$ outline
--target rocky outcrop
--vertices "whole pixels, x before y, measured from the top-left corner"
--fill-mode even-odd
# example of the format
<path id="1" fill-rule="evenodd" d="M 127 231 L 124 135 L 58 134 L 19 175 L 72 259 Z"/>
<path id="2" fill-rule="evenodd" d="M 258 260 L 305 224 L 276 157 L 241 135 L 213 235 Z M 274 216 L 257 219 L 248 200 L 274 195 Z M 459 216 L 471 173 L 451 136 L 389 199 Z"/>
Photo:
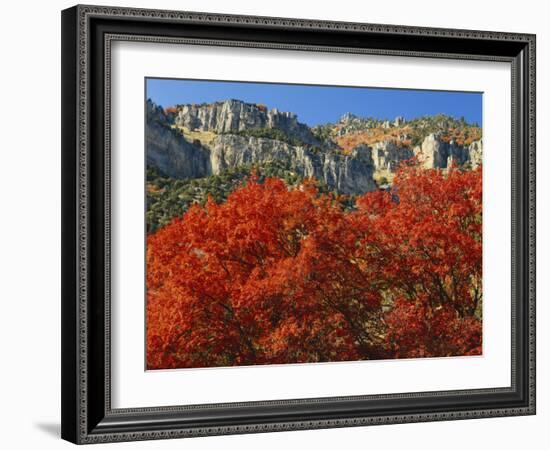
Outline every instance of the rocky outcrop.
<path id="1" fill-rule="evenodd" d="M 348 113 L 343 114 L 338 121 L 338 123 L 343 125 L 350 124 L 357 120 L 362 120 L 354 114 L 350 112 L 346 112 Z"/>
<path id="2" fill-rule="evenodd" d="M 278 129 L 282 131 L 288 136 L 299 140 L 304 143 L 312 145 L 320 145 L 308 126 L 299 122 L 295 114 L 288 112 L 282 112 L 275 109 L 268 109 L 264 106 L 231 99 L 221 102 L 197 105 L 180 105 L 176 107 L 175 124 L 192 130 L 207 131 L 212 131 L 216 133 L 236 133 L 244 130 L 270 128 Z"/>
<path id="3" fill-rule="evenodd" d="M 352 113 L 349 112 L 342 115 L 335 125 L 335 134 L 338 136 L 342 136 L 346 134 L 355 132 L 360 131 L 365 131 L 371 128 L 379 126 L 383 123 L 379 120 L 370 118 L 359 117 Z"/>
<path id="4" fill-rule="evenodd" d="M 191 178 L 207 176 L 211 171 L 209 154 L 199 147 L 188 142 L 170 127 L 169 120 L 162 109 L 148 100 L 147 104 L 146 141 L 146 156 L 148 166 L 153 166 L 160 170 L 165 175 L 178 178 Z"/>
<path id="5" fill-rule="evenodd" d="M 206 105 L 181 105 L 166 111 L 151 102 L 147 101 L 146 149 L 148 166 L 154 166 L 163 174 L 176 178 L 198 178 L 222 173 L 226 169 L 252 164 L 262 164 L 278 160 L 301 177 L 314 177 L 323 182 L 330 188 L 345 194 L 360 194 L 377 189 L 373 176 L 375 172 L 387 171 L 394 172 L 402 162 L 416 157 L 424 167 L 445 169 L 454 163 L 460 166 L 475 168 L 482 163 L 482 140 L 476 141 L 468 145 L 459 145 L 452 140 L 448 142 L 438 133 L 429 134 L 415 149 L 398 143 L 411 140 L 411 136 L 406 133 L 370 145 L 360 144 L 347 153 L 327 139 L 319 143 L 309 127 L 297 121 L 296 115 L 236 100 L 229 100 Z M 341 118 L 338 125 L 340 131 L 353 132 L 373 126 L 401 126 L 404 122 L 403 117 L 397 117 L 393 123 L 358 117 L 348 113 Z M 245 130 L 270 128 L 279 130 L 296 139 L 268 138 L 237 134 Z M 185 138 L 181 131 L 181 126 L 188 131 L 212 132 L 207 142 L 202 144 L 193 132 Z"/>
<path id="6" fill-rule="evenodd" d="M 393 126 L 395 127 L 399 127 L 404 125 L 405 123 L 405 118 L 402 116 L 398 116 L 394 119 Z"/>
<path id="7" fill-rule="evenodd" d="M 471 143 L 468 148 L 469 150 L 469 160 L 472 168 L 476 168 L 482 164 L 482 140 L 478 140 Z"/>
<path id="8" fill-rule="evenodd" d="M 373 179 L 374 167 L 370 147 L 360 144 L 348 156 L 339 151 L 324 150 L 306 145 L 296 146 L 281 141 L 264 138 L 248 137 L 231 134 L 220 134 L 214 138 L 208 147 L 195 145 L 185 139 L 177 130 L 172 128 L 169 120 L 162 108 L 147 102 L 146 147 L 148 165 L 156 167 L 164 174 L 176 178 L 195 178 L 219 174 L 227 169 L 250 164 L 259 164 L 275 161 L 280 161 L 291 170 L 303 177 L 314 177 L 327 184 L 330 188 L 346 194 L 360 194 L 374 190 L 376 186 Z"/>
<path id="9" fill-rule="evenodd" d="M 372 154 L 374 165 L 377 170 L 385 170 L 393 172 L 397 169 L 401 162 L 412 158 L 414 155 L 413 151 L 408 147 L 399 145 L 392 141 L 382 141 L 371 145 L 372 149 Z"/>
<path id="10" fill-rule="evenodd" d="M 382 120 L 369 117 L 359 117 L 352 113 L 349 112 L 342 115 L 335 125 L 336 135 L 341 136 L 351 132 L 360 131 L 365 131 L 373 128 L 380 127 L 384 129 L 389 129 L 393 127 L 401 127 L 407 122 L 403 116 L 397 116 L 393 121 L 387 120 Z"/>
<path id="11" fill-rule="evenodd" d="M 421 145 L 414 148 L 413 152 L 421 164 L 427 168 L 447 168 L 453 163 L 461 166 L 470 163 L 472 167 L 479 165 L 481 161 L 481 154 L 482 148 L 481 141 L 476 141 L 469 146 L 459 145 L 452 140 L 448 142 L 442 140 L 440 134 L 430 134 L 424 140 Z"/>
<path id="12" fill-rule="evenodd" d="M 253 163 L 260 164 L 275 160 L 282 161 L 287 167 L 303 177 L 314 177 L 324 182 L 331 188 L 346 194 L 358 194 L 374 190 L 376 186 L 373 179 L 374 167 L 370 147 L 363 145 L 358 146 L 348 155 L 335 152 L 326 152 L 314 151 L 303 146 L 293 146 L 283 142 L 269 139 L 228 135 L 221 135 L 216 138 L 211 146 L 210 162 L 213 174 L 217 174 L 228 168 Z"/>

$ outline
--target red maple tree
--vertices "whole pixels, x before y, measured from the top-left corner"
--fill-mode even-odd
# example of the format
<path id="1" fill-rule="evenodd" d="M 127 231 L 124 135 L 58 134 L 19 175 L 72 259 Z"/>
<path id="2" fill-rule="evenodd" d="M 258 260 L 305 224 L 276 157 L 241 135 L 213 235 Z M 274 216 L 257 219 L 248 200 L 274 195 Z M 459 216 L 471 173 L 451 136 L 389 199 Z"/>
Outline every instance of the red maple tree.
<path id="1" fill-rule="evenodd" d="M 386 329 L 386 344 L 392 357 L 446 356 L 476 354 L 481 353 L 482 252 L 482 168 L 472 171 L 463 171 L 453 168 L 446 173 L 436 170 L 427 170 L 414 166 L 400 169 L 394 181 L 395 188 L 392 193 L 380 192 L 364 195 L 358 202 L 359 210 L 363 213 L 361 219 L 369 223 L 363 226 L 371 229 L 363 242 L 369 248 L 374 249 L 369 264 L 387 283 L 386 295 L 391 301 L 391 310 L 385 315 Z"/>
<path id="2" fill-rule="evenodd" d="M 358 199 L 356 211 L 346 211 L 333 195 L 319 194 L 312 181 L 290 190 L 280 179 L 269 178 L 261 182 L 253 176 L 223 203 L 217 204 L 211 200 L 203 207 L 194 205 L 181 217 L 147 237 L 147 368 L 195 367 L 477 354 L 481 353 L 481 322 L 479 316 L 481 297 L 481 170 L 465 172 L 451 169 L 446 175 L 440 171 L 405 167 L 396 176 L 392 191 L 368 193 Z"/>

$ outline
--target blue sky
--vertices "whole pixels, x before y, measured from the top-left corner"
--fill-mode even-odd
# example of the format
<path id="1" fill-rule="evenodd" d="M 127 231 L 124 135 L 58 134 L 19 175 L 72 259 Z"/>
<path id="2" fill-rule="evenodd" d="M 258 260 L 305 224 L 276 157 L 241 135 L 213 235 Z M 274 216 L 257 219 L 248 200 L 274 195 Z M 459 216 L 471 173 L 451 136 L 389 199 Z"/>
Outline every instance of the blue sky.
<path id="1" fill-rule="evenodd" d="M 463 116 L 468 122 L 482 124 L 482 93 L 377 88 L 300 85 L 262 83 L 161 79 L 147 78 L 146 83 L 146 96 L 165 108 L 177 104 L 212 102 L 233 98 L 252 103 L 262 103 L 268 107 L 296 113 L 298 120 L 311 126 L 336 121 L 342 114 L 349 112 L 362 116 L 392 119 L 400 115 L 409 120 L 419 116 L 443 113 L 458 119 Z"/>

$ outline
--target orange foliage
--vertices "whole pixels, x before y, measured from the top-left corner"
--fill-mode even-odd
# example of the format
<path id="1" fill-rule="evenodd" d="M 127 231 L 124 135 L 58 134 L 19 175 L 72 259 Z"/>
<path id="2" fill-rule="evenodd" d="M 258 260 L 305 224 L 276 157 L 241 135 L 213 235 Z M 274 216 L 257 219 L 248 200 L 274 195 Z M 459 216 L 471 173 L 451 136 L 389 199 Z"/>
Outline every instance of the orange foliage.
<path id="1" fill-rule="evenodd" d="M 356 211 L 346 212 L 332 196 L 319 194 L 310 181 L 291 191 L 280 179 L 268 179 L 261 183 L 253 177 L 220 205 L 210 200 L 204 207 L 195 205 L 184 215 L 147 238 L 147 365 L 149 369 L 215 366 L 478 354 L 481 350 L 481 322 L 474 316 L 481 296 L 481 171 L 461 172 L 452 169 L 446 176 L 436 170 L 423 170 L 408 166 L 397 172 L 393 193 L 373 192 L 360 197 Z M 392 307 L 386 312 L 382 305 L 388 300 Z"/>
<path id="2" fill-rule="evenodd" d="M 446 142 L 450 142 L 452 140 L 459 145 L 469 145 L 473 142 L 481 139 L 481 129 L 474 127 L 470 127 L 466 129 L 451 128 L 446 134 L 442 135 L 442 140 Z M 468 133 L 466 136 L 466 132 Z"/>
<path id="3" fill-rule="evenodd" d="M 402 135 L 410 135 L 415 131 L 408 125 L 400 127 L 385 128 L 379 127 L 371 128 L 364 131 L 351 132 L 335 138 L 335 141 L 345 154 L 349 154 L 357 145 L 362 144 L 371 145 L 378 142 L 389 141 L 401 146 L 410 147 L 413 142 L 409 139 L 402 139 Z M 481 129 L 473 126 L 469 126 L 464 128 L 450 128 L 441 135 L 441 140 L 448 142 L 452 140 L 459 145 L 468 145 L 473 142 L 481 139 Z"/>
<path id="4" fill-rule="evenodd" d="M 337 137 L 335 140 L 338 146 L 342 148 L 345 154 L 349 154 L 357 145 L 362 144 L 371 145 L 377 142 L 386 141 L 391 141 L 399 145 L 410 145 L 410 140 L 407 144 L 400 139 L 400 135 L 409 134 L 412 130 L 410 126 L 406 126 L 402 127 L 397 127 L 387 128 L 377 127 L 362 131 L 347 133 L 342 136 Z"/>
<path id="5" fill-rule="evenodd" d="M 149 193 L 159 193 L 164 192 L 164 189 L 159 187 L 156 185 L 151 183 L 147 183 L 146 187 L 146 191 Z"/>

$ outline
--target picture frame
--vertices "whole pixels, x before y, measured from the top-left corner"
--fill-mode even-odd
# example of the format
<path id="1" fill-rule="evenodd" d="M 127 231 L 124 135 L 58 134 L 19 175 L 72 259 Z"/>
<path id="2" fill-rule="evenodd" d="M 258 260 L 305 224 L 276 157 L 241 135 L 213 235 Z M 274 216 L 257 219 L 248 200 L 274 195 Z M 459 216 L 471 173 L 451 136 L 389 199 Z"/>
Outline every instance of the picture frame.
<path id="1" fill-rule="evenodd" d="M 535 414 L 535 41 L 535 35 L 525 34 L 263 17 L 78 5 L 62 12 L 62 400 L 62 438 L 77 444 L 370 425 L 479 418 Z M 511 349 L 510 386 L 349 396 L 316 397 L 184 405 L 112 408 L 112 376 L 114 363 L 111 351 L 112 322 L 111 259 L 111 184 L 115 175 L 111 170 L 111 47 L 117 41 L 154 43 L 159 46 L 185 43 L 200 46 L 220 46 L 307 52 L 324 52 L 465 61 L 505 62 L 511 66 L 511 173 L 501 175 L 510 178 L 511 190 Z"/>

